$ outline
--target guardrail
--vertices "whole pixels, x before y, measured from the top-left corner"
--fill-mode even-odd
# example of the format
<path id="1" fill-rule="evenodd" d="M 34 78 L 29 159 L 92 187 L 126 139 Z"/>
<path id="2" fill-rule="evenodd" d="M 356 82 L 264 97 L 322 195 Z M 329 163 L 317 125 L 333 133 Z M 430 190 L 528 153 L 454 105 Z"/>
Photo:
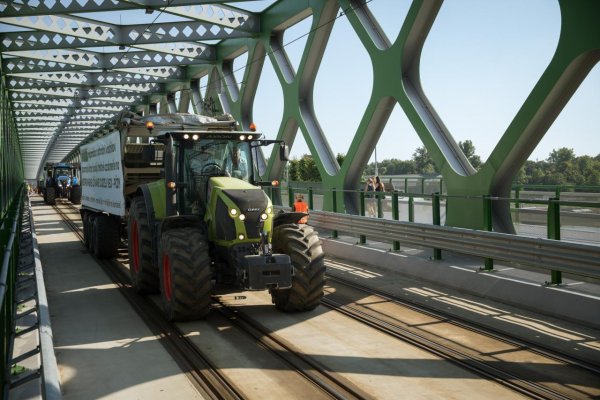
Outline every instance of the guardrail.
<path id="1" fill-rule="evenodd" d="M 0 388 L 1 389 L 0 396 L 5 397 L 7 386 L 10 366 L 8 360 L 10 353 L 12 335 L 15 285 L 16 271 L 18 263 L 19 253 L 19 241 L 17 236 L 20 232 L 20 223 L 22 212 L 22 197 L 23 191 L 17 193 L 7 211 L 0 227 L 0 244 L 6 244 L 2 251 L 3 257 L 0 272 L 0 348 L 1 365 Z"/>
<path id="2" fill-rule="evenodd" d="M 548 239 L 523 237 L 515 235 L 407 222 L 364 217 L 323 211 L 311 211 L 309 223 L 316 228 L 367 236 L 371 239 L 386 243 L 401 242 L 423 247 L 444 250 L 486 258 L 531 266 L 546 270 L 562 272 L 600 280 L 600 246 L 585 245 Z"/>

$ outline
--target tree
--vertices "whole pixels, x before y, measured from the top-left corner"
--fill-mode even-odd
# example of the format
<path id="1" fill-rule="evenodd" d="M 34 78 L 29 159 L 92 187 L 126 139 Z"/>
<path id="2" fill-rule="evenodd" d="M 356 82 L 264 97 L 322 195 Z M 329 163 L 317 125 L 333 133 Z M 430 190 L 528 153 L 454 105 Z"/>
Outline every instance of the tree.
<path id="1" fill-rule="evenodd" d="M 480 156 L 475 154 L 475 147 L 470 139 L 463 141 L 459 141 L 458 145 L 461 150 L 471 164 L 475 169 L 479 169 L 482 163 Z"/>
<path id="2" fill-rule="evenodd" d="M 413 158 L 412 159 L 415 165 L 415 172 L 423 174 L 431 174 L 436 173 L 436 167 L 427 150 L 424 146 L 417 148 L 413 154 Z"/>

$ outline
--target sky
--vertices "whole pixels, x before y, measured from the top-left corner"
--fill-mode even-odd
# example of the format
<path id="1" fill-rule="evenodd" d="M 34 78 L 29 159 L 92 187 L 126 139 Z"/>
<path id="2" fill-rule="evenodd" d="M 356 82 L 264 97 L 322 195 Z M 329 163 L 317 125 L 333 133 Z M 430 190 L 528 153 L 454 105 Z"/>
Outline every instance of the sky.
<path id="1" fill-rule="evenodd" d="M 551 60 L 557 45 L 560 31 L 559 2 L 551 0 L 446 0 L 443 5 L 424 46 L 421 62 L 421 78 L 424 91 L 456 141 L 471 140 L 482 160 L 486 160 Z M 372 67 L 366 51 L 344 16 L 336 21 L 315 82 L 314 101 L 316 115 L 334 153 L 346 153 L 369 100 L 373 79 Z M 596 65 L 587 77 L 531 155 L 532 160 L 545 160 L 552 150 L 562 147 L 573 148 L 576 155 L 600 155 L 600 66 Z M 274 137 L 279 127 L 283 110 L 281 89 L 272 66 L 267 59 L 254 105 L 254 120 L 267 137 Z M 377 146 L 377 159 L 410 159 L 414 150 L 423 145 L 400 107 L 396 106 Z M 395 39 L 410 5 L 409 0 L 371 0 L 368 6 L 390 39 Z M 311 22 L 309 18 L 286 30 L 283 43 L 291 42 L 309 31 Z M 305 44 L 305 37 L 284 47 L 293 64 L 297 66 Z M 300 132 L 291 150 L 291 157 L 299 157 L 310 152 Z"/>

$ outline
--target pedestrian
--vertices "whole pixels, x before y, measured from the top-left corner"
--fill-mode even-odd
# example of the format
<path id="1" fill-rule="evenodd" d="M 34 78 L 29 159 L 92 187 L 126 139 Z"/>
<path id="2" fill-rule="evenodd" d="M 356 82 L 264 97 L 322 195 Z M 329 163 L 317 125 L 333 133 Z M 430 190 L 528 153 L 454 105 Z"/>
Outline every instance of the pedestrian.
<path id="1" fill-rule="evenodd" d="M 292 211 L 305 213 L 308 214 L 309 210 L 308 204 L 304 201 L 304 197 L 301 193 L 296 195 L 296 200 L 293 204 L 292 209 Z M 297 222 L 300 224 L 306 224 L 308 220 L 308 215 L 307 215 L 303 217 Z"/>
<path id="2" fill-rule="evenodd" d="M 366 201 L 366 205 L 367 213 L 369 217 L 375 217 L 375 200 L 373 195 L 374 194 L 369 192 L 375 192 L 375 186 L 373 178 L 368 178 L 365 187 L 366 196 L 365 194 Z"/>
<path id="3" fill-rule="evenodd" d="M 376 176 L 375 179 L 375 191 L 381 192 L 385 192 L 385 187 L 379 176 Z"/>

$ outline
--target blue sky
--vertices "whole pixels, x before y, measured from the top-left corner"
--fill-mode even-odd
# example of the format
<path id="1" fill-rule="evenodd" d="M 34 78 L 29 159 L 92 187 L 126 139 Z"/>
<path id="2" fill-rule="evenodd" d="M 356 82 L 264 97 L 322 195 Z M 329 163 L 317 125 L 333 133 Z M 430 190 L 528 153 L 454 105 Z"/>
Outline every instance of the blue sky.
<path id="1" fill-rule="evenodd" d="M 560 31 L 560 18 L 558 2 L 549 0 L 447 0 L 443 5 L 424 47 L 421 63 L 421 75 L 424 91 L 457 141 L 471 139 L 483 161 L 487 158 L 544 71 L 556 48 Z M 315 83 L 315 107 L 317 116 L 334 153 L 346 153 L 369 98 L 373 79 L 371 64 L 366 52 L 345 17 L 337 19 Z M 600 66 L 595 66 L 529 158 L 544 160 L 554 148 L 572 147 L 577 155 L 598 155 L 600 151 Z M 388 158 L 410 159 L 415 149 L 423 144 L 398 105 L 394 111 L 378 143 L 376 156 L 380 160 Z M 270 62 L 266 62 L 255 102 L 254 118 L 261 130 L 271 137 L 276 134 L 282 114 L 282 95 Z M 368 5 L 390 39 L 395 39 L 410 4 L 408 0 L 372 0 Z M 284 39 L 285 44 L 310 30 L 310 18 L 287 30 Z M 297 65 L 306 40 L 302 39 L 286 47 L 289 58 Z M 299 133 L 290 154 L 297 157 L 310 151 Z"/>

